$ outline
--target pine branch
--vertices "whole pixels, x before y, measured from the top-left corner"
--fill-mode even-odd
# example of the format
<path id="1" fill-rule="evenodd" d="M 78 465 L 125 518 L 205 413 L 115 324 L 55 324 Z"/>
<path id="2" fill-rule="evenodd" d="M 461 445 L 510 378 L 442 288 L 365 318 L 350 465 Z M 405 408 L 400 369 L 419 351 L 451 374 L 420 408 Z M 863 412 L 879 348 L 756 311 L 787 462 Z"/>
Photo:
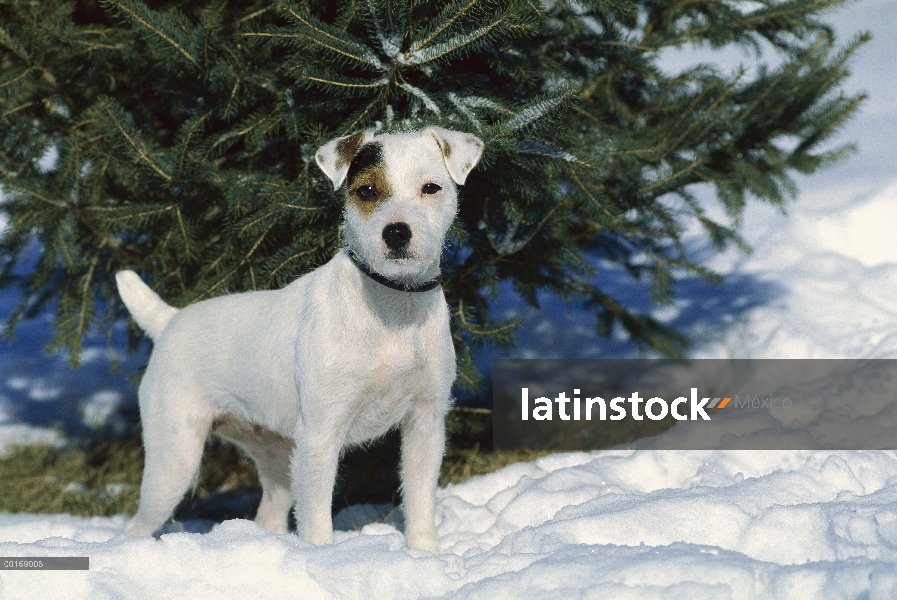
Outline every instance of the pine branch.
<path id="1" fill-rule="evenodd" d="M 305 14 L 293 2 L 281 0 L 278 5 L 280 11 L 287 15 L 301 33 L 296 37 L 365 66 L 380 70 L 384 69 L 383 65 L 370 48 L 347 33 L 333 28 L 309 14 Z"/>
<path id="2" fill-rule="evenodd" d="M 412 65 L 420 65 L 462 53 L 473 51 L 480 45 L 491 39 L 493 32 L 501 34 L 507 32 L 508 28 L 499 27 L 510 23 L 513 17 L 505 12 L 490 23 L 471 32 L 460 34 L 444 42 L 426 46 L 421 45 L 415 50 L 409 52 L 405 58 L 405 62 Z"/>
<path id="3" fill-rule="evenodd" d="M 190 48 L 191 40 L 177 29 L 174 19 L 159 14 L 148 9 L 144 3 L 128 0 L 100 0 L 102 6 L 113 8 L 129 20 L 152 33 L 176 51 L 175 56 L 179 56 L 184 58 L 195 67 L 200 67 L 199 62 Z"/>
<path id="4" fill-rule="evenodd" d="M 467 15 L 475 5 L 483 3 L 483 0 L 470 0 L 463 6 L 458 6 L 459 3 L 453 3 L 446 6 L 434 22 L 422 33 L 424 37 L 420 40 L 411 44 L 408 52 L 413 53 L 423 48 L 432 41 L 451 28 L 455 23 Z"/>
<path id="5" fill-rule="evenodd" d="M 369 21 L 373 26 L 374 33 L 384 54 L 391 59 L 395 59 L 401 52 L 403 39 L 402 33 L 405 28 L 407 19 L 407 3 L 403 2 L 395 3 L 390 0 L 384 2 L 375 0 L 366 0 L 369 16 Z"/>
<path id="6" fill-rule="evenodd" d="M 558 110 L 576 94 L 576 90 L 564 84 L 557 85 L 558 92 L 535 99 L 502 125 L 501 130 L 507 132 L 515 132 L 533 124 L 537 121 Z"/>
<path id="7" fill-rule="evenodd" d="M 440 115 L 442 111 L 436 102 L 422 90 L 408 83 L 403 83 L 400 87 L 415 97 L 421 100 L 426 108 L 436 115 Z"/>

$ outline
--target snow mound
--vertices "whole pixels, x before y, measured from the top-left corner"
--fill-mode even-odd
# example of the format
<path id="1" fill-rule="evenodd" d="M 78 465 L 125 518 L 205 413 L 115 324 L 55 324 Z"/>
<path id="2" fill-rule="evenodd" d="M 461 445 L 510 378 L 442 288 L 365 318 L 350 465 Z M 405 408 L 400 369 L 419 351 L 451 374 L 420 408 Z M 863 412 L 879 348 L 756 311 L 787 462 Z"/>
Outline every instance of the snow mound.
<path id="1" fill-rule="evenodd" d="M 62 516 L 0 515 L 0 553 L 4 556 L 90 556 L 90 571 L 42 572 L 4 571 L 0 583 L 0 598 L 62 598 L 372 598 L 722 598 L 813 599 L 823 597 L 893 598 L 897 593 L 897 456 L 892 452 L 798 452 L 609 451 L 552 455 L 440 490 L 437 511 L 441 554 L 406 549 L 402 534 L 391 524 L 365 520 L 391 518 L 382 507 L 357 507 L 339 519 L 354 530 L 338 532 L 333 546 L 312 546 L 294 535 L 275 535 L 243 519 L 224 522 L 208 533 L 168 533 L 157 539 L 121 536 L 124 517 L 81 519 Z"/>

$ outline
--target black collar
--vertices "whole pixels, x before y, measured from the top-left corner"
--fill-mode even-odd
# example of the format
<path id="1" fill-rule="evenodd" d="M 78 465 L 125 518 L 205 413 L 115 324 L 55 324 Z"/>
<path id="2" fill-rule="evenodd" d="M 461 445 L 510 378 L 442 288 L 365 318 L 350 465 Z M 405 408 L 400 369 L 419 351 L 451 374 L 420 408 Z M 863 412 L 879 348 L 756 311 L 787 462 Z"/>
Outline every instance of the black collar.
<path id="1" fill-rule="evenodd" d="M 394 290 L 408 292 L 424 292 L 432 290 L 441 285 L 441 275 L 439 275 L 431 281 L 416 285 L 409 285 L 396 282 L 374 271 L 359 258 L 349 249 L 347 253 L 350 259 L 360 271 L 376 282 L 384 286 Z"/>

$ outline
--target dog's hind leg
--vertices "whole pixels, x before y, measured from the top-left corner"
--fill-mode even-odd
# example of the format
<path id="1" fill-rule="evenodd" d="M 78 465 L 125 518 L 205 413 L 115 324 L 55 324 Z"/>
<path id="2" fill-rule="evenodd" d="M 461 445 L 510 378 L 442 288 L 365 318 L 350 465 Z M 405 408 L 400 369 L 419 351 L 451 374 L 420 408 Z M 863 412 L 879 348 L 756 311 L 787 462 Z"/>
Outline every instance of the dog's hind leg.
<path id="1" fill-rule="evenodd" d="M 275 533 L 288 533 L 288 515 L 295 501 L 290 488 L 290 478 L 289 474 L 292 446 L 290 442 L 288 451 L 278 456 L 273 456 L 270 451 L 252 455 L 257 467 L 263 492 L 262 497 L 255 520 L 258 524 Z"/>
<path id="2" fill-rule="evenodd" d="M 262 498 L 255 519 L 256 523 L 275 533 L 288 533 L 288 514 L 294 503 L 294 499 L 290 489 L 290 459 L 295 445 L 291 440 L 262 427 L 234 418 L 219 418 L 212 424 L 214 433 L 235 443 L 251 457 L 255 464 L 262 488 Z"/>
<path id="3" fill-rule="evenodd" d="M 166 399 L 150 392 L 151 386 L 146 386 L 148 375 L 140 389 L 140 399 L 145 455 L 145 464 L 138 513 L 128 522 L 125 533 L 136 536 L 149 536 L 165 523 L 194 481 L 199 468 L 206 438 L 214 415 L 202 402 L 196 402 L 195 396 L 182 393 L 169 395 Z"/>

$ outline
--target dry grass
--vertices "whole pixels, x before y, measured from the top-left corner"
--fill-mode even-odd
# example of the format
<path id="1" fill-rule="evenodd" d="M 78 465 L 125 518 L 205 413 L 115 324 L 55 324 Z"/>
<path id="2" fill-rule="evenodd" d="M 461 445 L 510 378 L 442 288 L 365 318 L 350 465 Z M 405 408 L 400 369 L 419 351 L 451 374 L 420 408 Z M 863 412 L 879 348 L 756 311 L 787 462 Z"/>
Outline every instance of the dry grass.
<path id="1" fill-rule="evenodd" d="M 142 448 L 128 441 L 99 445 L 91 450 L 59 450 L 50 446 L 24 446 L 12 448 L 0 461 L 0 512 L 65 513 L 81 516 L 132 514 L 136 511 L 142 465 Z"/>

